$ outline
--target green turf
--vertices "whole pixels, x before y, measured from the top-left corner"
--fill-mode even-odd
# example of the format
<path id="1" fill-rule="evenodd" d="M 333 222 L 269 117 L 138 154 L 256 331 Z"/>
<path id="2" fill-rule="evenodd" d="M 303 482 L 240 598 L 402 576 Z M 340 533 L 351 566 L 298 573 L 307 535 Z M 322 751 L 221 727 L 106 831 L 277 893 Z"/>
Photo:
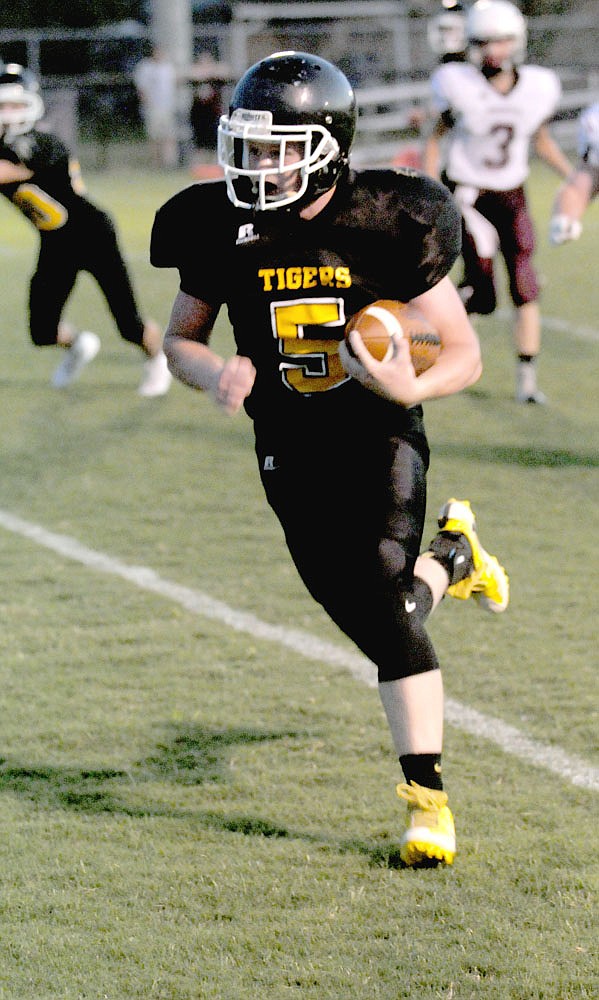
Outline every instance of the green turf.
<path id="1" fill-rule="evenodd" d="M 0 998 L 18 1000 L 163 998 L 167 1000 L 372 1000 L 573 1000 L 598 996 L 596 919 L 598 842 L 595 794 L 455 727 L 446 727 L 445 777 L 457 823 L 459 852 L 453 869 L 409 872 L 397 866 L 397 837 L 403 813 L 393 791 L 398 774 L 377 694 L 344 671 L 189 612 L 175 602 L 74 562 L 0 527 L 2 630 L 0 780 L 1 803 Z M 538 261 L 545 279 L 544 312 L 595 336 L 546 331 L 540 379 L 552 402 L 548 410 L 515 406 L 509 326 L 503 317 L 479 322 L 486 370 L 477 386 L 457 398 L 428 404 L 427 419 L 432 448 L 429 532 L 438 506 L 451 494 L 472 498 L 484 542 L 504 560 L 512 581 L 513 603 L 504 617 L 483 616 L 467 603 L 446 601 L 430 625 L 444 666 L 447 695 L 589 765 L 597 765 L 596 639 L 597 367 L 596 207 L 590 209 L 580 243 L 553 250 L 544 239 L 555 179 L 539 168 L 530 187 L 540 238 Z M 3 336 L 0 508 L 130 564 L 151 567 L 166 580 L 195 588 L 267 622 L 306 630 L 351 652 L 351 647 L 305 594 L 287 558 L 279 529 L 261 497 L 246 418 L 224 419 L 204 397 L 176 384 L 164 399 L 142 400 L 136 394 L 142 357 L 120 340 L 91 281 L 80 279 L 68 314 L 102 336 L 103 351 L 77 384 L 62 395 L 48 387 L 57 352 L 33 350 L 26 339 L 25 302 L 36 237 L 12 208 L 2 203 Z M 147 244 L 154 209 L 189 177 L 142 172 L 88 175 L 90 194 L 115 213 L 143 307 L 164 324 L 177 286 L 177 275 L 148 267 Z M 216 335 L 220 350 L 231 350 L 229 330 L 222 320 Z M 210 249 L 210 233 L 197 230 L 198 246 Z"/>

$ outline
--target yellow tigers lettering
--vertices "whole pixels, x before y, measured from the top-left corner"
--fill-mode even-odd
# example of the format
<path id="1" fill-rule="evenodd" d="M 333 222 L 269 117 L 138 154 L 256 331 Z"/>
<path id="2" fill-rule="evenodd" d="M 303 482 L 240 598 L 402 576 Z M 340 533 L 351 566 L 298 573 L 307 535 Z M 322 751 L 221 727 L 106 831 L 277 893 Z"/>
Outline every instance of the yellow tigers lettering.
<path id="1" fill-rule="evenodd" d="M 292 267 L 262 268 L 258 270 L 258 276 L 262 283 L 262 291 L 267 292 L 288 290 L 295 291 L 313 288 L 320 286 L 325 287 L 347 288 L 351 286 L 351 275 L 348 266 L 322 266 L 318 267 L 305 265 Z"/>
<path id="2" fill-rule="evenodd" d="M 258 270 L 258 276 L 262 279 L 263 283 L 263 291 L 272 291 L 273 287 L 272 280 L 275 274 L 275 270 L 272 268 L 266 268 Z"/>
<path id="3" fill-rule="evenodd" d="M 291 267 L 286 270 L 286 288 L 293 290 L 299 290 L 302 286 L 302 268 L 298 267 Z"/>
<path id="4" fill-rule="evenodd" d="M 345 266 L 340 266 L 335 269 L 335 281 L 336 287 L 343 288 L 348 288 L 351 284 L 351 278 L 349 268 Z"/>
<path id="5" fill-rule="evenodd" d="M 325 286 L 333 286 L 334 282 L 335 273 L 335 269 L 330 266 L 322 266 L 318 268 L 319 274 L 319 280 L 321 285 Z"/>

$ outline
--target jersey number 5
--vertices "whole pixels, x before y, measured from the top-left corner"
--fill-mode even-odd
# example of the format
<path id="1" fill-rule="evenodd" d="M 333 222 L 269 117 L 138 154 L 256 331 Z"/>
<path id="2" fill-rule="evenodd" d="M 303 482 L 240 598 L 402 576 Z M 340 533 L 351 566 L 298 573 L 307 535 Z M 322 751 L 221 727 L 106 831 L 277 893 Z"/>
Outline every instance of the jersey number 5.
<path id="1" fill-rule="evenodd" d="M 271 320 L 273 335 L 278 340 L 281 357 L 279 368 L 284 383 L 289 389 L 303 393 L 310 393 L 326 391 L 337 387 L 349 379 L 340 361 L 338 350 L 340 337 L 318 338 L 312 328 L 317 327 L 335 328 L 340 327 L 342 333 L 345 323 L 344 301 L 336 298 L 325 298 L 282 301 L 271 303 Z M 310 327 L 308 337 L 304 332 Z"/>

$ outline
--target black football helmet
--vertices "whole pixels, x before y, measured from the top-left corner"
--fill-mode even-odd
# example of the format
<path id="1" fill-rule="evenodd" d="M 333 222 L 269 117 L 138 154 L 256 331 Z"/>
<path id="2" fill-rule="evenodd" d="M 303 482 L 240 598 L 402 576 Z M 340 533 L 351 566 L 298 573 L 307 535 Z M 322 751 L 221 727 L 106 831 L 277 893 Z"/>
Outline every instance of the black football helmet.
<path id="1" fill-rule="evenodd" d="M 228 114 L 221 117 L 218 132 L 218 160 L 224 171 L 228 195 L 234 206 L 264 211 L 292 206 L 299 209 L 333 187 L 348 161 L 357 121 L 355 97 L 351 85 L 339 69 L 322 58 L 302 52 L 288 51 L 271 54 L 248 69 L 234 89 Z M 266 163 L 261 157 L 261 149 L 265 150 Z"/>
<path id="2" fill-rule="evenodd" d="M 13 63 L 0 65 L 0 129 L 4 138 L 8 139 L 29 132 L 44 113 L 44 106 L 39 91 L 39 86 L 34 74 L 19 64 Z"/>

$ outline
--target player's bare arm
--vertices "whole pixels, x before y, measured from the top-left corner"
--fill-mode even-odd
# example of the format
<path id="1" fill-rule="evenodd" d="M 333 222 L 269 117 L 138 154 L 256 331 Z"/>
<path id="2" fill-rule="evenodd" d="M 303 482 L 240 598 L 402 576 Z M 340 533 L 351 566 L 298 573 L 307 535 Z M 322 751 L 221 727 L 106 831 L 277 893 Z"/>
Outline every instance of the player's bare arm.
<path id="1" fill-rule="evenodd" d="M 22 164 L 18 163 L 16 164 L 11 161 L 0 159 L 0 184 L 5 184 L 19 182 L 29 180 L 33 175 L 32 171 Z"/>
<path id="2" fill-rule="evenodd" d="M 593 186 L 592 176 L 589 170 L 581 166 L 571 176 L 568 181 L 561 189 L 556 198 L 554 209 L 555 213 L 561 213 L 575 219 L 581 218 L 591 199 Z"/>
<path id="3" fill-rule="evenodd" d="M 599 190 L 599 101 L 587 107 L 580 116 L 577 141 L 579 159 L 575 169 L 566 179 L 557 192 L 553 206 L 549 234 L 550 242 L 555 245 L 578 239 L 582 233 L 582 218 L 590 202 L 596 197 Z"/>
<path id="4" fill-rule="evenodd" d="M 206 303 L 180 291 L 175 299 L 164 341 L 164 349 L 170 370 L 180 381 L 193 388 L 209 392 L 219 407 L 231 416 L 238 411 L 251 391 L 255 377 L 255 371 L 252 363 L 248 358 L 236 355 L 226 361 L 207 345 L 218 310 Z"/>
<path id="5" fill-rule="evenodd" d="M 591 173 L 582 164 L 562 185 L 555 198 L 549 231 L 550 242 L 556 246 L 579 238 L 582 233 L 582 217 L 593 195 L 593 179 Z"/>
<path id="6" fill-rule="evenodd" d="M 423 172 L 436 179 L 439 179 L 441 171 L 441 149 L 440 144 L 443 137 L 450 131 L 450 127 L 443 116 L 439 116 L 434 122 L 425 141 L 423 153 Z"/>
<path id="7" fill-rule="evenodd" d="M 535 134 L 534 139 L 534 147 L 537 154 L 547 165 L 563 178 L 568 178 L 572 172 L 572 167 L 570 162 L 553 138 L 547 125 L 542 125 Z"/>
<path id="8" fill-rule="evenodd" d="M 482 371 L 480 348 L 477 336 L 466 314 L 456 289 L 447 276 L 431 289 L 412 300 L 439 334 L 443 347 L 438 359 L 428 370 L 417 376 L 411 361 L 407 340 L 397 340 L 393 357 L 384 363 L 374 359 L 363 344 L 356 330 L 350 334 L 350 343 L 356 357 L 352 357 L 345 344 L 340 344 L 340 357 L 346 371 L 369 389 L 403 406 L 410 407 L 421 403 L 428 399 L 438 398 L 456 393 L 477 381 Z"/>

